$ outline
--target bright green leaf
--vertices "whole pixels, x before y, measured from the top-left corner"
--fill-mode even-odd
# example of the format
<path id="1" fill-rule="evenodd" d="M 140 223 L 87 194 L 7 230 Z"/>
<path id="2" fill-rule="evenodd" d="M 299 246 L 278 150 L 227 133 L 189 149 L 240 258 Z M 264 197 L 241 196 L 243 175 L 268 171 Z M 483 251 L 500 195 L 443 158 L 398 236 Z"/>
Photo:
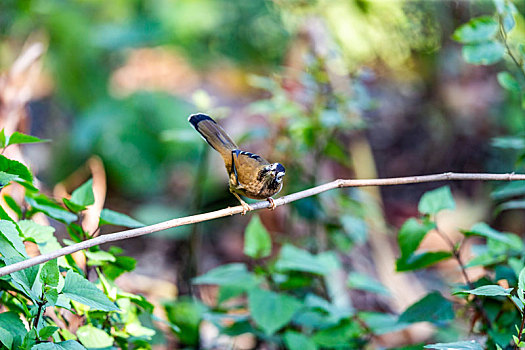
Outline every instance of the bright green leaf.
<path id="1" fill-rule="evenodd" d="M 492 228 L 485 223 L 481 222 L 473 225 L 469 231 L 462 232 L 467 236 L 473 236 L 471 235 L 486 237 L 509 245 L 513 245 L 514 241 L 512 240 L 511 235 L 500 232 Z"/>
<path id="2" fill-rule="evenodd" d="M 248 305 L 253 319 L 258 326 L 261 327 L 266 334 L 272 334 L 290 322 L 294 314 L 302 307 L 302 303 L 298 300 L 288 295 L 273 292 L 261 289 L 253 289 L 249 292 L 248 301 Z"/>
<path id="3" fill-rule="evenodd" d="M 15 249 L 18 254 L 14 254 L 12 251 L 8 251 L 1 243 L 0 246 L 0 252 L 4 257 L 8 257 L 21 256 L 27 258 L 27 254 L 25 248 L 22 238 L 20 236 L 16 226 L 13 222 L 6 220 L 0 220 L 0 235 L 6 238 L 9 242 L 11 246 Z"/>
<path id="4" fill-rule="evenodd" d="M 357 344 L 351 347 L 351 340 L 363 336 L 364 330 L 355 322 L 343 321 L 338 325 L 320 330 L 313 335 L 312 340 L 321 347 L 326 348 L 360 348 Z"/>
<path id="5" fill-rule="evenodd" d="M 316 344 L 310 339 L 306 336 L 301 333 L 292 331 L 287 331 L 284 335 L 284 341 L 288 350 L 317 350 Z"/>
<path id="6" fill-rule="evenodd" d="M 453 253 L 446 251 L 440 251 L 436 252 L 430 252 L 416 253 L 408 257 L 403 257 L 399 258 L 396 262 L 396 269 L 398 272 L 414 270 L 424 268 L 451 257 Z"/>
<path id="7" fill-rule="evenodd" d="M 66 276 L 64 285 L 62 292 L 65 296 L 73 300 L 88 306 L 93 309 L 105 311 L 117 311 L 118 309 L 107 297 L 104 293 L 93 284 L 79 274 L 69 270 Z"/>
<path id="8" fill-rule="evenodd" d="M 11 275 L 13 282 L 16 285 L 35 301 L 37 301 L 40 297 L 40 295 L 36 295 L 32 290 L 32 288 L 35 283 L 36 278 L 38 274 L 39 267 L 38 265 L 32 266 L 19 271 L 13 272 Z M 10 258 L 5 260 L 8 265 L 16 263 L 25 259 L 21 258 Z"/>
<path id="9" fill-rule="evenodd" d="M 40 280 L 45 284 L 50 286 L 57 287 L 58 286 L 59 278 L 59 270 L 57 262 L 57 258 L 49 261 L 44 264 L 41 271 L 40 272 Z"/>
<path id="10" fill-rule="evenodd" d="M 78 219 L 77 215 L 74 214 L 66 210 L 62 207 L 53 201 L 43 195 L 38 195 L 36 196 L 26 196 L 25 198 L 27 203 L 36 210 L 42 212 L 48 216 L 54 219 L 65 223 L 70 224 Z"/>
<path id="11" fill-rule="evenodd" d="M 37 137 L 25 134 L 18 132 L 14 132 L 9 138 L 6 146 L 16 144 L 21 144 L 36 143 L 47 142 L 51 140 L 48 140 L 40 139 Z"/>
<path id="12" fill-rule="evenodd" d="M 85 207 L 94 204 L 95 201 L 92 187 L 93 185 L 93 181 L 94 180 L 90 179 L 75 190 L 73 192 L 70 201 L 80 206 L 84 206 Z"/>
<path id="13" fill-rule="evenodd" d="M 29 169 L 23 164 L 17 161 L 8 158 L 0 154 L 0 171 L 11 174 L 18 175 L 22 179 L 32 183 L 33 179 L 33 176 Z"/>
<path id="14" fill-rule="evenodd" d="M 142 227 L 146 225 L 132 218 L 127 215 L 113 211 L 109 209 L 103 209 L 100 215 L 100 225 L 110 224 L 111 225 L 121 226 L 133 228 Z"/>
<path id="15" fill-rule="evenodd" d="M 484 349 L 480 344 L 473 340 L 469 341 L 463 341 L 448 343 L 440 343 L 432 344 L 424 346 L 424 348 L 430 349 L 441 350 L 482 350 Z"/>
<path id="16" fill-rule="evenodd" d="M 424 193 L 419 202 L 418 209 L 420 213 L 425 214 L 433 215 L 437 214 L 440 210 L 448 209 L 452 210 L 455 209 L 455 202 L 450 191 L 450 187 L 446 186 Z"/>
<path id="17" fill-rule="evenodd" d="M 427 233 L 431 230 L 435 228 L 435 223 L 428 221 L 421 223 L 415 218 L 410 218 L 404 223 L 399 232 L 398 237 L 398 242 L 402 257 L 407 257 L 411 255 L 419 246 L 421 242 Z"/>
<path id="18" fill-rule="evenodd" d="M 173 329 L 180 341 L 182 343 L 188 346 L 199 344 L 199 326 L 202 320 L 204 312 L 206 311 L 206 306 L 199 302 L 191 299 L 182 298 L 174 302 L 165 305 L 167 316 L 171 326 L 175 327 Z"/>
<path id="19" fill-rule="evenodd" d="M 521 302 L 525 305 L 525 294 L 524 296 L 525 290 L 525 267 L 520 271 L 518 281 L 518 288 L 517 295 Z"/>
<path id="20" fill-rule="evenodd" d="M 257 259 L 266 257 L 270 255 L 272 247 L 272 243 L 270 235 L 262 223 L 258 215 L 254 215 L 251 219 L 245 231 L 244 242 L 244 254 L 253 258 Z"/>
<path id="21" fill-rule="evenodd" d="M 38 246 L 41 253 L 47 253 L 62 248 L 58 241 L 54 235 L 55 230 L 53 226 L 42 225 L 35 222 L 31 220 L 22 220 L 17 223 L 24 236 L 26 240 L 31 240 L 35 242 Z M 64 259 L 63 257 L 59 257 L 58 260 L 60 264 Z"/>
<path id="22" fill-rule="evenodd" d="M 468 23 L 464 24 L 457 28 L 452 36 L 454 40 L 464 43 L 475 43 L 488 41 L 494 37 L 498 31 L 499 26 L 498 21 L 491 17 L 485 16 L 471 19 Z"/>
<path id="23" fill-rule="evenodd" d="M 3 127 L 0 132 L 0 148 L 4 148 L 5 147 L 7 143 L 7 139 L 5 134 L 5 130 Z"/>
<path id="24" fill-rule="evenodd" d="M 55 326 L 45 326 L 47 327 L 43 327 L 39 332 L 39 337 L 42 339 L 46 339 L 52 336 L 59 328 Z"/>
<path id="25" fill-rule="evenodd" d="M 438 323 L 445 321 L 452 320 L 454 316 L 453 306 L 451 302 L 443 297 L 439 292 L 434 292 L 427 295 L 423 298 L 406 309 L 399 317 L 399 322 L 406 323 L 411 323 L 429 321 L 427 322 Z"/>
<path id="26" fill-rule="evenodd" d="M 114 341 L 113 337 L 104 331 L 91 325 L 85 325 L 78 328 L 76 334 L 80 342 L 87 348 L 104 348 L 109 347 L 113 345 Z"/>
<path id="27" fill-rule="evenodd" d="M 91 260 L 98 262 L 114 262 L 116 261 L 116 257 L 112 254 L 108 252 L 102 250 L 94 252 L 88 250 L 84 252 L 86 256 L 89 259 L 88 264 L 89 264 Z"/>
<path id="28" fill-rule="evenodd" d="M 350 288 L 355 289 L 362 290 L 378 294 L 389 296 L 390 294 L 389 290 L 385 286 L 375 279 L 365 274 L 355 272 L 351 272 L 348 277 L 347 284 Z"/>
<path id="29" fill-rule="evenodd" d="M 471 294 L 481 296 L 509 296 L 511 291 L 514 289 L 512 288 L 504 288 L 498 285 L 486 285 L 470 290 L 460 291 L 453 294 Z"/>
<path id="30" fill-rule="evenodd" d="M 7 186 L 11 181 L 14 181 L 19 179 L 19 175 L 7 173 L 3 171 L 0 171 L 0 188 L 3 187 Z"/>
<path id="31" fill-rule="evenodd" d="M 469 45 L 465 45 L 462 50 L 463 56 L 466 62 L 477 65 L 490 65 L 496 63 L 502 59 L 505 53 L 505 48 L 502 43 L 495 41 L 490 41 L 481 43 Z"/>
<path id="32" fill-rule="evenodd" d="M 19 219 L 20 218 L 22 217 L 22 211 L 20 207 L 14 199 L 10 195 L 4 194 L 4 199 L 9 208 L 15 212 Z"/>
<path id="33" fill-rule="evenodd" d="M 275 269 L 282 271 L 288 271 L 288 270 L 305 272 L 322 275 L 328 274 L 332 270 L 332 266 L 328 266 L 323 259 L 318 256 L 313 255 L 307 251 L 298 248 L 289 244 L 285 244 L 281 249 L 278 260 L 275 265 Z"/>
<path id="34" fill-rule="evenodd" d="M 512 92 L 519 93 L 521 90 L 520 86 L 517 80 L 510 73 L 506 71 L 503 71 L 498 73 L 497 78 L 498 81 L 501 86 L 505 89 Z"/>

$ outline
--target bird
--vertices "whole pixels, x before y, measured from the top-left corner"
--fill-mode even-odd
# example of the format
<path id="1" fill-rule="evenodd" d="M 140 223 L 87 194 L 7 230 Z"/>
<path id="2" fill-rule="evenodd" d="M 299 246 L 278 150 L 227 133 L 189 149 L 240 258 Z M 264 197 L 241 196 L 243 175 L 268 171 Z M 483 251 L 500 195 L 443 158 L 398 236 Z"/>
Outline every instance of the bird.
<path id="1" fill-rule="evenodd" d="M 217 151 L 223 158 L 229 177 L 229 190 L 239 201 L 243 209 L 242 214 L 245 215 L 247 211 L 254 210 L 239 195 L 246 197 L 259 200 L 268 200 L 270 204 L 269 209 L 273 210 L 276 206 L 272 196 L 276 195 L 282 189 L 285 172 L 285 167 L 279 163 L 271 163 L 257 154 L 241 150 L 232 139 L 220 125 L 208 115 L 201 113 L 189 115 L 188 121 L 211 147 Z"/>

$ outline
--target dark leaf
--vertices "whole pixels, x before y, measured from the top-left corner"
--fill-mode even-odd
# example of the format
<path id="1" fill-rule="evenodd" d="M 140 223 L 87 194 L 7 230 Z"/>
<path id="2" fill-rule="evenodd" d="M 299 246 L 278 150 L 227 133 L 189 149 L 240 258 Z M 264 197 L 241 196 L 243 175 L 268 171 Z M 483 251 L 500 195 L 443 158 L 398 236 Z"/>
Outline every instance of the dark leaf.
<path id="1" fill-rule="evenodd" d="M 124 214 L 113 211 L 109 209 L 103 209 L 100 215 L 100 225 L 104 225 L 108 224 L 112 225 L 128 227 L 133 228 L 142 227 L 146 225 Z"/>
<path id="2" fill-rule="evenodd" d="M 434 323 L 440 323 L 444 321 L 452 320 L 454 317 L 454 313 L 452 303 L 446 299 L 438 292 L 434 292 L 427 295 L 423 298 L 406 309 L 399 317 L 399 322 L 404 323 L 411 323 L 428 321 Z"/>
<path id="3" fill-rule="evenodd" d="M 258 326 L 262 328 L 265 333 L 270 335 L 290 322 L 294 314 L 302 307 L 302 303 L 298 300 L 288 295 L 273 292 L 261 289 L 252 289 L 249 293 L 248 300 L 248 304 L 252 318 Z"/>

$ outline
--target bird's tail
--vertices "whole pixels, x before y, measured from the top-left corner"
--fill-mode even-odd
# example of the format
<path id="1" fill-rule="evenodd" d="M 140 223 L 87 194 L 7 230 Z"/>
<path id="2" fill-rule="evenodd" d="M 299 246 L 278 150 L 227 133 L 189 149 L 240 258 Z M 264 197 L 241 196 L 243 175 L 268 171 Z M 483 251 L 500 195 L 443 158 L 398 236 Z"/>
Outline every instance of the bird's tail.
<path id="1" fill-rule="evenodd" d="M 219 152 L 225 161 L 230 160 L 231 162 L 231 151 L 238 148 L 234 141 L 229 136 L 220 125 L 217 124 L 212 118 L 205 114 L 192 114 L 188 120 L 201 135 L 209 145 Z"/>

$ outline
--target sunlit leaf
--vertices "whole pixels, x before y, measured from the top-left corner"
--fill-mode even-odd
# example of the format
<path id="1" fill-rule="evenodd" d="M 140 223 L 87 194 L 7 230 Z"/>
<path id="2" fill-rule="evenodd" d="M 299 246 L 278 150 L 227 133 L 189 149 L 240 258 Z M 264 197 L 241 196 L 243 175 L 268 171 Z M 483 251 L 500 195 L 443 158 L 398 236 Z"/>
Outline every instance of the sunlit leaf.
<path id="1" fill-rule="evenodd" d="M 114 341 L 113 337 L 104 331 L 91 325 L 85 325 L 78 328 L 76 334 L 80 342 L 87 348 L 106 348 L 112 346 Z"/>
<path id="2" fill-rule="evenodd" d="M 23 164 L 15 160 L 10 159 L 0 154 L 0 171 L 11 174 L 18 175 L 22 179 L 32 183 L 33 179 L 33 176 L 29 169 Z"/>
<path id="3" fill-rule="evenodd" d="M 449 209 L 451 210 L 455 209 L 455 202 L 452 196 L 449 186 L 445 186 L 434 190 L 424 193 L 419 202 L 418 207 L 419 212 L 423 214 L 435 215 L 440 211 L 445 209 Z"/>
<path id="4" fill-rule="evenodd" d="M 44 284 L 55 287 L 58 286 L 59 278 L 59 270 L 57 262 L 57 259 L 54 259 L 47 262 L 43 265 L 41 270 L 40 273 L 40 279 Z"/>
<path id="5" fill-rule="evenodd" d="M 494 37 L 498 31 L 499 25 L 497 20 L 491 17 L 485 16 L 471 19 L 468 23 L 462 25 L 456 29 L 452 37 L 457 41 L 464 43 L 475 43 L 487 41 Z"/>
<path id="6" fill-rule="evenodd" d="M 270 235 L 262 223 L 258 215 L 255 215 L 251 218 L 250 222 L 246 228 L 244 238 L 244 254 L 253 258 L 263 258 L 271 255 L 272 243 Z"/>
<path id="7" fill-rule="evenodd" d="M 30 135 L 25 134 L 18 132 L 14 132 L 8 139 L 7 145 L 5 146 L 16 144 L 23 144 L 34 143 L 49 142 L 50 140 L 45 139 L 41 139 L 37 137 Z"/>

